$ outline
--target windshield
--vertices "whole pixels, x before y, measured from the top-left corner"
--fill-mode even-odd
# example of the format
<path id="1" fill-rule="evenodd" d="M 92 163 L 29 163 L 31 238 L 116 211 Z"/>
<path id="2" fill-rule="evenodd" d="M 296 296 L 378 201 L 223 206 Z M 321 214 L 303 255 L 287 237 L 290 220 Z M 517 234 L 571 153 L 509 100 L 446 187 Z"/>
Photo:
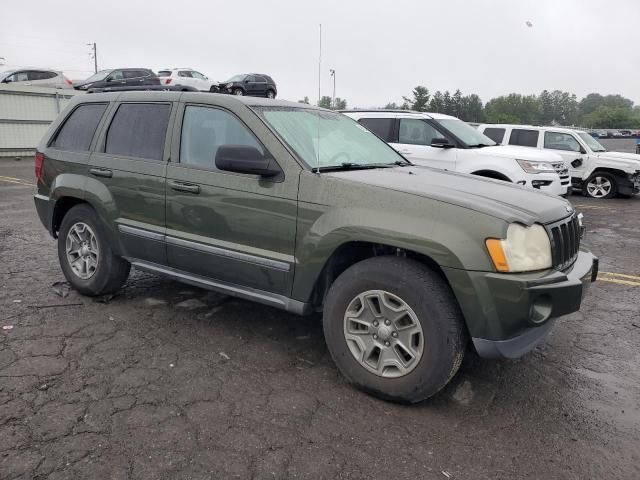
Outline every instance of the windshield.
<path id="1" fill-rule="evenodd" d="M 258 112 L 278 134 L 310 168 L 328 168 L 346 166 L 355 167 L 369 165 L 392 165 L 398 162 L 404 162 L 403 158 L 384 142 L 354 120 L 341 114 L 319 110 L 287 107 L 273 108 L 255 107 Z"/>
<path id="2" fill-rule="evenodd" d="M 242 75 L 236 75 L 230 78 L 226 83 L 236 82 L 240 82 L 244 79 L 246 75 L 240 74 Z"/>
<path id="3" fill-rule="evenodd" d="M 592 151 L 597 152 L 603 152 L 607 150 L 595 139 L 589 134 L 585 132 L 577 132 L 580 137 L 587 145 Z"/>
<path id="4" fill-rule="evenodd" d="M 113 70 L 101 70 L 90 77 L 83 81 L 85 83 L 90 83 L 104 80 L 109 74 Z"/>
<path id="5" fill-rule="evenodd" d="M 493 146 L 497 145 L 494 141 L 466 123 L 458 119 L 452 118 L 447 118 L 445 119 L 435 119 L 436 122 L 447 130 L 456 137 L 468 147 L 487 146 Z"/>

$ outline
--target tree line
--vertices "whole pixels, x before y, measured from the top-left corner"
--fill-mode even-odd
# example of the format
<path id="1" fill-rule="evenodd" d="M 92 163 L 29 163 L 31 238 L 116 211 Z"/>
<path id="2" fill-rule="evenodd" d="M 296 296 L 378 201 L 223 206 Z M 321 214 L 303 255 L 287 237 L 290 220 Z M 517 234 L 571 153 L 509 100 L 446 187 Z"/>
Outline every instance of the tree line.
<path id="1" fill-rule="evenodd" d="M 403 104 L 387 103 L 385 109 L 406 109 L 446 114 L 455 116 L 467 122 L 475 122 L 547 125 L 579 126 L 596 129 L 635 128 L 640 127 L 640 106 L 634 106 L 633 101 L 620 95 L 603 95 L 596 93 L 591 93 L 579 101 L 576 95 L 569 92 L 557 90 L 552 91 L 544 90 L 538 95 L 525 95 L 514 93 L 494 98 L 484 104 L 477 94 L 463 95 L 459 89 L 453 93 L 437 91 L 432 96 L 425 86 L 416 86 L 410 97 L 403 97 Z"/>
<path id="2" fill-rule="evenodd" d="M 544 90 L 538 95 L 525 95 L 513 93 L 491 99 L 485 104 L 477 94 L 463 95 L 459 89 L 452 94 L 448 91 L 431 93 L 426 86 L 416 86 L 409 97 L 403 97 L 403 102 L 399 104 L 392 102 L 385 105 L 383 109 L 399 109 L 448 114 L 468 122 L 576 126 L 598 129 L 640 128 L 640 105 L 634 105 L 633 101 L 620 95 L 604 95 L 592 93 L 578 101 L 576 94 L 559 90 L 550 91 Z M 317 104 L 321 107 L 336 110 L 347 110 L 347 101 L 338 97 L 333 100 L 328 96 L 323 96 Z M 309 98 L 305 97 L 300 103 L 310 103 Z"/>

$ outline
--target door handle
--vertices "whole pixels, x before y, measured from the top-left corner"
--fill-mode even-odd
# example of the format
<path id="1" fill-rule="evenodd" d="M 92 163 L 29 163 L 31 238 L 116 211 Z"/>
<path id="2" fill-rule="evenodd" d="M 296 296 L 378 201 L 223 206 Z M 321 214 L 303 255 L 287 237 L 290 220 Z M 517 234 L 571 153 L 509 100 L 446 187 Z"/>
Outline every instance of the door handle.
<path id="1" fill-rule="evenodd" d="M 92 175 L 100 177 L 110 178 L 114 175 L 113 174 L 112 170 L 100 168 L 90 168 L 89 171 Z"/>
<path id="2" fill-rule="evenodd" d="M 410 154 L 411 152 L 410 150 L 406 149 L 401 149 L 396 151 L 398 151 L 398 153 L 403 154 Z"/>
<path id="3" fill-rule="evenodd" d="M 183 182 L 169 181 L 169 185 L 173 190 L 197 194 L 201 193 L 200 192 L 200 187 L 199 185 L 184 183 Z"/>

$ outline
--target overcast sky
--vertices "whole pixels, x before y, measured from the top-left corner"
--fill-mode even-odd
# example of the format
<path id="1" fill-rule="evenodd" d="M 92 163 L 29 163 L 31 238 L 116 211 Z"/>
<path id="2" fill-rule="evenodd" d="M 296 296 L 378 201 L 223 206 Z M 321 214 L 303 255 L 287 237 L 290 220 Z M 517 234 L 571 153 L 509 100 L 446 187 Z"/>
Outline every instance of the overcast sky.
<path id="1" fill-rule="evenodd" d="M 484 101 L 509 92 L 538 93 L 544 89 L 563 89 L 583 96 L 590 92 L 619 93 L 640 103 L 640 1 L 562 0 L 335 0 L 153 1 L 121 0 L 93 3 L 75 2 L 75 9 L 60 1 L 31 0 L 19 2 L 3 0 L 0 34 L 0 55 L 7 65 L 36 65 L 62 69 L 75 80 L 92 74 L 93 65 L 86 42 L 97 42 L 99 68 L 141 66 L 156 69 L 188 65 L 219 81 L 238 73 L 259 72 L 270 74 L 277 82 L 280 98 L 295 100 L 308 96 L 315 102 L 318 96 L 318 25 L 322 23 L 322 95 L 332 95 L 330 68 L 337 69 L 337 96 L 347 99 L 349 106 L 382 106 L 391 101 L 398 102 L 417 85 L 425 85 L 432 92 L 446 89 L 479 94 Z"/>

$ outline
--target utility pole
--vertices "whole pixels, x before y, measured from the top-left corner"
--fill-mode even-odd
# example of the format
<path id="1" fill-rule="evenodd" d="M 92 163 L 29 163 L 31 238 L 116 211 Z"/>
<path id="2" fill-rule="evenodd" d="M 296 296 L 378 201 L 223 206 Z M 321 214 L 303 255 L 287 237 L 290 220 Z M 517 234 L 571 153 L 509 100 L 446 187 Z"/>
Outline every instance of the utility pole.
<path id="1" fill-rule="evenodd" d="M 336 109 L 336 73 L 335 69 L 330 69 L 330 74 L 333 78 L 333 88 L 332 105 L 333 109 Z"/>
<path id="2" fill-rule="evenodd" d="M 94 62 L 94 73 L 98 73 L 97 51 L 97 47 L 96 42 L 92 42 L 94 43 L 88 43 L 87 45 L 91 47 L 92 51 L 92 55 Z"/>
<path id="3" fill-rule="evenodd" d="M 322 48 L 322 24 L 319 24 L 319 55 L 318 76 L 318 105 L 320 104 L 321 96 L 321 70 Z"/>

